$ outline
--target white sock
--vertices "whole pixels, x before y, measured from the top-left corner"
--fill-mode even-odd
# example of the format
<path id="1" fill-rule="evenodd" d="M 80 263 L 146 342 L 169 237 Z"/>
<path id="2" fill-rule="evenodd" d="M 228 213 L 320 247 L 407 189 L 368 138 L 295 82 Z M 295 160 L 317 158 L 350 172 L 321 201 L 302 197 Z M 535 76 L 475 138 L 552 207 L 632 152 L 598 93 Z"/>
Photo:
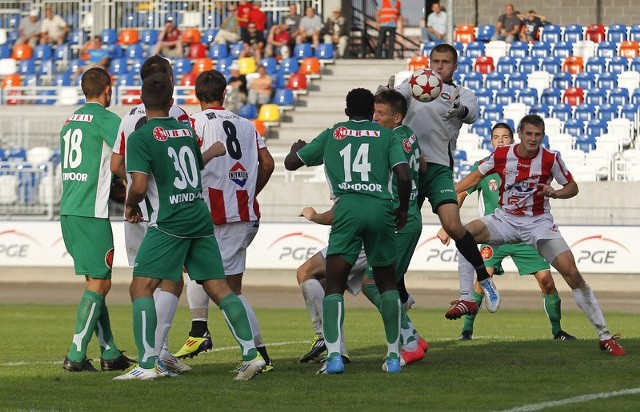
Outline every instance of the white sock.
<path id="1" fill-rule="evenodd" d="M 413 327 L 410 327 L 406 329 L 401 328 L 400 333 L 402 345 L 402 349 L 411 352 L 417 350 L 418 343 L 413 333 Z"/>
<path id="2" fill-rule="evenodd" d="M 340 333 L 340 351 L 341 355 L 346 356 L 344 357 L 349 357 L 348 352 L 346 347 L 346 343 L 344 334 L 344 330 L 342 326 Z"/>
<path id="3" fill-rule="evenodd" d="M 261 332 L 258 323 L 257 318 L 254 311 L 249 303 L 246 299 L 243 294 L 238 295 L 238 297 L 242 302 L 246 310 L 247 314 L 250 324 L 252 333 L 254 337 L 254 342 L 256 347 L 264 346 L 263 340 L 261 336 Z"/>
<path id="4" fill-rule="evenodd" d="M 315 333 L 318 336 L 322 336 L 322 326 L 323 300 L 325 295 L 323 287 L 317 279 L 308 279 L 300 285 L 304 299 L 312 321 Z"/>
<path id="5" fill-rule="evenodd" d="M 610 339 L 611 335 L 609 331 L 601 309 L 590 287 L 586 283 L 583 287 L 577 288 L 572 290 L 572 294 L 575 301 L 578 306 L 585 314 L 595 328 L 600 340 Z"/>
<path id="6" fill-rule="evenodd" d="M 174 316 L 176 312 L 179 299 L 172 293 L 160 290 L 158 293 L 153 293 L 157 296 L 154 300 L 157 316 L 157 326 L 155 332 L 155 339 L 156 345 L 155 350 L 155 354 L 160 359 L 169 356 L 168 345 L 168 335 Z"/>
<path id="7" fill-rule="evenodd" d="M 473 283 L 475 274 L 475 270 L 473 266 L 468 262 L 460 252 L 457 252 L 458 264 L 458 272 L 460 288 L 460 300 L 473 301 Z"/>
<path id="8" fill-rule="evenodd" d="M 208 321 L 208 307 L 210 299 L 209 297 L 201 285 L 190 279 L 187 283 L 187 299 L 192 315 L 192 321 Z M 194 315 L 194 312 L 200 314 L 200 316 Z M 205 317 L 202 317 L 203 313 Z"/>

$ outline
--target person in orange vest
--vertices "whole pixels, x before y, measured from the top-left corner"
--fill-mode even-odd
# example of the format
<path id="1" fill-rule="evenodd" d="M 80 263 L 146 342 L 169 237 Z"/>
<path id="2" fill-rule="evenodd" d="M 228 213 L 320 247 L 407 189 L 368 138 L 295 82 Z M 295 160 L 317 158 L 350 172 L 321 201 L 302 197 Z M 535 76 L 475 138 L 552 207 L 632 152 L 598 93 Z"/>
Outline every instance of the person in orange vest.
<path id="1" fill-rule="evenodd" d="M 396 31 L 398 19 L 400 15 L 401 4 L 400 0 L 378 0 L 376 4 L 377 10 L 376 17 L 379 24 L 379 33 L 376 50 L 376 58 L 393 58 Z M 383 45 L 388 41 L 388 45 L 386 51 L 383 56 Z"/>

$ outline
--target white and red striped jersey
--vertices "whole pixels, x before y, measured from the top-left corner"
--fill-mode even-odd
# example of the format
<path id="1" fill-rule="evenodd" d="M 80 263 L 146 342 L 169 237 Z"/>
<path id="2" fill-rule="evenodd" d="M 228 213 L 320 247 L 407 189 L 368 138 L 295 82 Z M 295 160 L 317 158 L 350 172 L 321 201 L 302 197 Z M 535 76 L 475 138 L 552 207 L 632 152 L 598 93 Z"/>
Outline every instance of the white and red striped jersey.
<path id="1" fill-rule="evenodd" d="M 139 104 L 122 117 L 115 144 L 112 151 L 116 154 L 125 156 L 125 169 L 126 167 L 126 143 L 129 136 L 136 130 L 143 126 L 147 121 L 146 112 L 144 104 Z M 182 123 L 190 126 L 189 115 L 181 108 L 175 105 L 170 108 L 169 115 L 175 118 Z M 140 205 L 144 221 L 149 221 L 149 217 L 146 202 L 142 201 Z M 127 181 L 131 183 L 131 176 L 127 173 Z"/>
<path id="2" fill-rule="evenodd" d="M 227 153 L 210 161 L 202 171 L 203 191 L 205 201 L 209 207 L 214 224 L 218 225 L 241 221 L 254 221 L 260 218 L 259 206 L 255 196 L 259 162 L 258 151 L 266 147 L 264 140 L 257 132 L 252 122 L 222 108 L 217 109 L 208 109 L 191 115 L 192 125 L 201 144 L 201 150 L 204 151 L 220 140 L 224 145 Z"/>
<path id="3" fill-rule="evenodd" d="M 498 173 L 502 180 L 499 190 L 499 203 L 504 211 L 515 215 L 534 216 L 549 212 L 550 208 L 549 200 L 539 190 L 539 184 L 550 184 L 554 179 L 561 185 L 565 185 L 573 179 L 565 164 L 558 153 L 547 150 L 541 146 L 535 157 L 531 158 L 520 157 L 516 152 L 517 144 L 507 146 L 498 147 L 487 159 L 479 164 L 478 169 L 485 176 L 492 173 Z"/>

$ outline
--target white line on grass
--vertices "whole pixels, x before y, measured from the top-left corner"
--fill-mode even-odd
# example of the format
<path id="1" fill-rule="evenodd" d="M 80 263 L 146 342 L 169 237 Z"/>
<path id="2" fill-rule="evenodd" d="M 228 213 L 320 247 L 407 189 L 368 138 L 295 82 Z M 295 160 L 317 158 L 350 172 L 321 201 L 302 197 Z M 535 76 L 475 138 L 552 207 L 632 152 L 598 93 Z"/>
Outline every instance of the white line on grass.
<path id="1" fill-rule="evenodd" d="M 589 401 L 609 398 L 619 396 L 631 395 L 640 393 L 640 388 L 632 388 L 618 391 L 599 393 L 578 396 L 560 400 L 527 405 L 506 410 L 502 412 L 525 412 L 536 411 L 548 408 L 564 405 L 585 402 Z"/>

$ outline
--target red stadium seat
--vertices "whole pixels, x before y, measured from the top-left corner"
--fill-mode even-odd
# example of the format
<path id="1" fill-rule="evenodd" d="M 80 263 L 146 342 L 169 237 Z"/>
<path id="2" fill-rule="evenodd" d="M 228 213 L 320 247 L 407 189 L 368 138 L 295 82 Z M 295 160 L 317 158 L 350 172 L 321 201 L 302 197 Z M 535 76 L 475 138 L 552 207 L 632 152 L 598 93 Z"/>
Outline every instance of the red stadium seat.
<path id="1" fill-rule="evenodd" d="M 457 25 L 455 29 L 454 39 L 458 42 L 463 43 L 469 43 L 475 41 L 475 26 L 471 25 Z"/>
<path id="2" fill-rule="evenodd" d="M 414 72 L 419 69 L 422 68 L 428 68 L 429 66 L 429 61 L 428 57 L 421 55 L 415 55 L 410 58 L 407 68 L 408 71 Z"/>
<path id="3" fill-rule="evenodd" d="M 287 89 L 296 90 L 301 90 L 306 91 L 307 89 L 307 80 L 305 75 L 297 73 L 291 75 L 287 83 L 286 87 Z"/>
<path id="4" fill-rule="evenodd" d="M 585 36 L 585 40 L 590 40 L 594 42 L 594 43 L 598 43 L 605 40 L 605 27 L 601 24 L 592 24 L 587 26 Z"/>
<path id="5" fill-rule="evenodd" d="M 122 104 L 127 105 L 137 105 L 141 103 L 141 101 L 140 97 L 141 91 L 139 90 L 129 90 L 124 93 L 124 94 L 121 100 Z"/>
<path id="6" fill-rule="evenodd" d="M 479 72 L 483 74 L 487 74 L 494 71 L 495 67 L 494 66 L 493 58 L 489 56 L 481 56 L 476 59 L 474 66 L 474 71 Z"/>
<path id="7" fill-rule="evenodd" d="M 118 39 L 118 43 L 122 45 L 128 45 L 137 44 L 139 41 L 138 33 L 136 29 L 122 29 L 119 34 Z"/>
<path id="8" fill-rule="evenodd" d="M 562 71 L 567 72 L 574 75 L 579 73 L 583 71 L 584 67 L 584 62 L 582 56 L 568 56 L 564 61 L 562 65 Z"/>
<path id="9" fill-rule="evenodd" d="M 207 57 L 208 51 L 205 45 L 201 43 L 195 43 L 189 45 L 187 57 L 191 59 L 194 59 L 203 58 Z"/>
<path id="10" fill-rule="evenodd" d="M 565 90 L 562 98 L 562 102 L 568 104 L 572 106 L 576 106 L 584 102 L 584 92 L 582 88 L 576 87 L 572 87 Z"/>

